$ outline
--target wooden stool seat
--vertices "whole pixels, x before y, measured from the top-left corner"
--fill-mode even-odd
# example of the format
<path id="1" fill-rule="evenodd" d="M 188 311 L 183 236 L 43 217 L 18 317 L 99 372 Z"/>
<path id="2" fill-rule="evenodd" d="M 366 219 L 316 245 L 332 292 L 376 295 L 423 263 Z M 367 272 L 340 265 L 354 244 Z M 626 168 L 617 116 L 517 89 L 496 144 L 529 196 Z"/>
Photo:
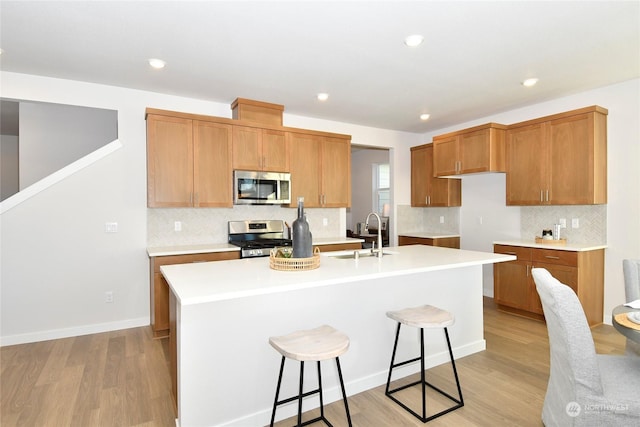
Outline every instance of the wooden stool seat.
<path id="1" fill-rule="evenodd" d="M 345 335 L 327 324 L 313 329 L 297 331 L 283 336 L 269 337 L 269 344 L 282 355 L 280 369 L 272 412 L 270 426 L 273 427 L 278 406 L 294 401 L 298 401 L 297 426 L 299 427 L 323 421 L 327 426 L 332 426 L 325 416 L 324 408 L 321 366 L 321 361 L 335 359 L 338 375 L 348 426 L 352 425 L 339 357 L 349 349 L 350 339 Z M 287 358 L 295 360 L 300 362 L 300 371 L 298 395 L 283 399 L 279 397 L 285 363 Z M 317 394 L 319 398 L 320 416 L 310 420 L 302 422 L 302 410 L 303 398 Z M 304 391 L 304 367 L 305 361 L 311 361 L 316 363 L 317 367 L 318 385 L 316 389 L 309 391 Z"/>
<path id="2" fill-rule="evenodd" d="M 453 325 L 455 319 L 453 315 L 449 312 L 430 305 L 424 305 L 424 306 L 408 308 L 397 311 L 391 311 L 386 313 L 387 316 L 392 319 L 407 326 L 422 328 L 443 328 Z"/>
<path id="3" fill-rule="evenodd" d="M 285 357 L 299 361 L 320 361 L 335 358 L 343 354 L 348 350 L 350 342 L 347 336 L 327 324 L 314 329 L 298 331 L 283 336 L 269 337 L 269 344 Z"/>

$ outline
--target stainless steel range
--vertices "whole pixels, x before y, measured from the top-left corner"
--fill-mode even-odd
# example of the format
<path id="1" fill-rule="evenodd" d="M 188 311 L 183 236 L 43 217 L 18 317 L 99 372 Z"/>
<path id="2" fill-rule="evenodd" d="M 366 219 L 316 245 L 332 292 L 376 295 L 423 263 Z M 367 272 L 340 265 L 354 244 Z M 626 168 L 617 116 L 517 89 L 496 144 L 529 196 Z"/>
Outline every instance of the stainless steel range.
<path id="1" fill-rule="evenodd" d="M 280 246 L 292 246 L 292 241 L 288 238 L 288 233 L 285 234 L 285 222 L 281 220 L 249 220 L 245 221 L 228 221 L 228 243 L 241 247 L 241 258 L 268 256 L 272 248 Z"/>

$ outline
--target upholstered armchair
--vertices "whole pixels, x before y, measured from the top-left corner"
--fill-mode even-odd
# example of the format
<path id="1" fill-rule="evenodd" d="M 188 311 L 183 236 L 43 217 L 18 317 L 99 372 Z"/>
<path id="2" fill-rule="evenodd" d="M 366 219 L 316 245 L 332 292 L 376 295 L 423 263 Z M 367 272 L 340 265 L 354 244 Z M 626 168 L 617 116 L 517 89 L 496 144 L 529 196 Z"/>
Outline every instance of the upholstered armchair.
<path id="1" fill-rule="evenodd" d="M 626 303 L 640 299 L 640 260 L 625 259 L 623 262 L 623 268 L 625 287 L 625 297 Z M 626 346 L 626 353 L 630 355 L 635 355 L 640 357 L 640 344 L 627 339 Z"/>
<path id="2" fill-rule="evenodd" d="M 542 413 L 542 420 L 546 427 L 594 426 L 640 426 L 640 358 L 632 356 L 596 355 L 595 345 L 581 305 L 574 291 L 554 278 L 545 268 L 533 268 L 532 274 L 541 299 L 548 330 L 550 349 L 550 375 Z"/>

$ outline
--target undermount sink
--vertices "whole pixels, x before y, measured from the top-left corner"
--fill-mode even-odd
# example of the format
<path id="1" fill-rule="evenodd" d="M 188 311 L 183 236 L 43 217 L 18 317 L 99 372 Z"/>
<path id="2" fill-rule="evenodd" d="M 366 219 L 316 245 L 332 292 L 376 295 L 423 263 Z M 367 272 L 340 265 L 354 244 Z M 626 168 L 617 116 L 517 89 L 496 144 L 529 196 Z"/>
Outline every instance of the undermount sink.
<path id="1" fill-rule="evenodd" d="M 328 257 L 342 259 L 353 259 L 360 258 L 375 257 L 375 254 L 372 253 L 370 249 L 363 249 L 365 250 L 343 251 L 330 252 L 322 254 Z M 397 252 L 383 250 L 383 257 L 386 256 L 396 254 Z"/>

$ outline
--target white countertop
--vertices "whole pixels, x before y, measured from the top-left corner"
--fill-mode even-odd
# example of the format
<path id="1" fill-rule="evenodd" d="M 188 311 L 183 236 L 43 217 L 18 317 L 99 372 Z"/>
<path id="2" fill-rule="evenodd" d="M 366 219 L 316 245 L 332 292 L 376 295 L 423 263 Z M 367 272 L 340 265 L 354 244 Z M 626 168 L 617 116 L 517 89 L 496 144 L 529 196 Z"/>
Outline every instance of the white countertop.
<path id="1" fill-rule="evenodd" d="M 162 266 L 161 271 L 175 295 L 182 305 L 187 305 L 218 301 L 325 286 L 371 279 L 494 263 L 515 260 L 515 256 L 420 245 L 407 246 L 386 248 L 384 250 L 395 253 L 382 258 L 370 257 L 362 257 L 358 260 L 332 258 L 328 253 L 321 256 L 320 267 L 314 270 L 293 272 L 272 270 L 269 266 L 269 257 L 200 263 Z M 330 254 L 352 253 L 354 251 L 339 251 Z"/>
<path id="2" fill-rule="evenodd" d="M 460 237 L 460 234 L 450 234 L 431 232 L 408 232 L 404 233 L 399 233 L 399 236 L 403 236 L 419 238 L 425 238 L 434 239 L 447 238 Z"/>
<path id="3" fill-rule="evenodd" d="M 560 244 L 549 244 L 537 243 L 533 240 L 509 240 L 507 241 L 493 241 L 494 244 L 517 246 L 548 249 L 572 251 L 590 251 L 608 248 L 606 244 L 577 244 L 568 242 L 564 245 Z"/>
<path id="4" fill-rule="evenodd" d="M 226 243 L 222 243 L 220 244 L 182 245 L 158 247 L 148 247 L 146 251 L 150 257 L 192 254 L 221 252 L 240 251 L 239 247 Z M 361 242 L 365 241 L 361 239 L 342 237 L 336 237 L 334 238 L 321 238 L 313 239 L 313 245 L 322 245 Z"/>

